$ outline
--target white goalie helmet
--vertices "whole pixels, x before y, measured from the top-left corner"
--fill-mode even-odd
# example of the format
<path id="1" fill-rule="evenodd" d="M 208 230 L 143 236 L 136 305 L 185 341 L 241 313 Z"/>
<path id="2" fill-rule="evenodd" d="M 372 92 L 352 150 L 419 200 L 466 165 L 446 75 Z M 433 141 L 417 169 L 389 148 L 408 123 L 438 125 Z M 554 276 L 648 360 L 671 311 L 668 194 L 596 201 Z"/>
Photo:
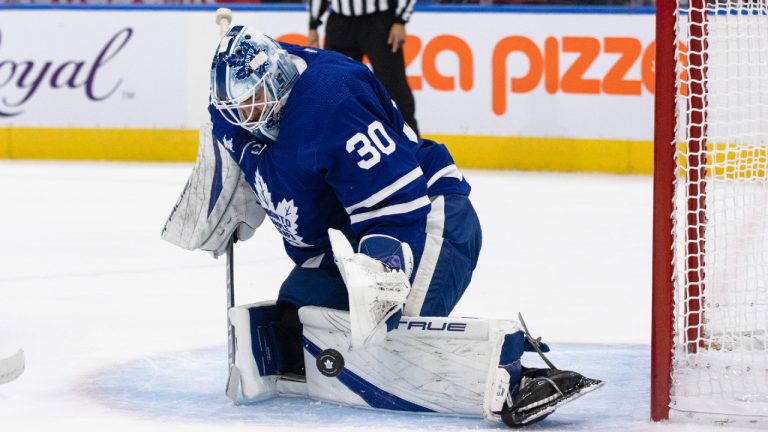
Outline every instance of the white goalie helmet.
<path id="1" fill-rule="evenodd" d="M 211 70 L 211 101 L 213 105 L 229 123 L 242 127 L 250 132 L 263 143 L 275 142 L 280 127 L 281 111 L 290 91 L 300 75 L 290 56 L 279 44 L 269 37 L 246 26 L 239 25 L 231 27 L 222 39 L 213 60 Z"/>

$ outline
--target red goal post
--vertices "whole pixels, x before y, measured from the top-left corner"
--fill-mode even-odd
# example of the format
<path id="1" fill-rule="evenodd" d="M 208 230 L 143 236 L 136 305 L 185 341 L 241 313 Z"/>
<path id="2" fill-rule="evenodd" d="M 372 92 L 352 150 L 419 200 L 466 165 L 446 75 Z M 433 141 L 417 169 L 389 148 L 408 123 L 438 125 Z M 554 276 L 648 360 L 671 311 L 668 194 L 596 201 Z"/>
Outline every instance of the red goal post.
<path id="1" fill-rule="evenodd" d="M 674 190 L 675 162 L 675 120 L 676 70 L 675 49 L 676 0 L 657 0 L 656 19 L 656 38 L 654 126 L 654 184 L 652 281 L 653 285 L 652 300 L 652 346 L 651 369 L 651 416 L 654 421 L 668 419 L 669 395 L 671 373 L 673 324 L 672 249 L 672 213 Z"/>
<path id="2" fill-rule="evenodd" d="M 655 113 L 652 354 L 651 361 L 651 418 L 657 421 L 669 418 L 767 427 L 768 423 L 768 0 L 658 0 L 656 16 Z"/>

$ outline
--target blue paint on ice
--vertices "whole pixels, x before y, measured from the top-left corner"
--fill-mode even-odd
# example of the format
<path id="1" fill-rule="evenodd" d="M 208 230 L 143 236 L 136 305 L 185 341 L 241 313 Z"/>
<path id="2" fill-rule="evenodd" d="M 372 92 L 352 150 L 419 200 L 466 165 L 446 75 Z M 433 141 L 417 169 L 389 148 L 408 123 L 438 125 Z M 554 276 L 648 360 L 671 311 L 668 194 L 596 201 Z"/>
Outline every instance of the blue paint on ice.
<path id="1" fill-rule="evenodd" d="M 170 420 L 231 423 L 239 422 L 263 425 L 283 425 L 310 426 L 319 424 L 341 426 L 363 426 L 380 425 L 392 429 L 413 430 L 418 429 L 452 430 L 475 429 L 508 429 L 504 426 L 487 423 L 480 419 L 421 414 L 409 414 L 359 409 L 298 398 L 276 398 L 258 403 L 233 406 L 224 395 L 227 361 L 226 348 L 221 347 L 166 355 L 123 363 L 91 377 L 86 385 L 86 392 L 108 406 L 146 416 L 159 417 Z M 639 345 L 590 345 L 553 343 L 548 357 L 558 368 L 575 370 L 589 377 L 606 380 L 604 387 L 560 409 L 546 420 L 525 430 L 564 430 L 603 431 L 623 429 L 643 429 L 642 425 L 648 423 L 650 347 Z M 536 354 L 525 353 L 522 363 L 527 366 L 545 367 Z"/>

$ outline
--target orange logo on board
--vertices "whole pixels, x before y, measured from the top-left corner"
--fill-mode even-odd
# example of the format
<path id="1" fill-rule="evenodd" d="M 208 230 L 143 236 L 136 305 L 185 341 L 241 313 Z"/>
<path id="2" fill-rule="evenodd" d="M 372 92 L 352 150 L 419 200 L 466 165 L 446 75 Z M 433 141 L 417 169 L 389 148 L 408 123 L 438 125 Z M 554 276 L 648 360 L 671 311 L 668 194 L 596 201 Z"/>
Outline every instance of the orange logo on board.
<path id="1" fill-rule="evenodd" d="M 512 35 L 499 40 L 494 47 L 490 61 L 491 79 L 491 108 L 495 114 L 501 116 L 506 112 L 508 94 L 526 94 L 543 85 L 546 92 L 550 94 L 611 95 L 640 96 L 645 92 L 653 95 L 655 75 L 654 70 L 656 41 L 644 45 L 639 39 L 633 37 L 549 36 L 544 41 L 543 46 L 526 36 Z M 420 91 L 426 86 L 439 91 L 472 91 L 475 83 L 475 56 L 471 46 L 459 36 L 443 34 L 433 37 L 426 41 L 416 35 L 408 35 L 404 48 L 404 57 L 407 69 L 418 57 L 421 61 L 421 74 L 408 74 L 408 80 L 413 91 Z M 527 60 L 527 67 L 522 75 L 508 77 L 507 63 L 508 56 L 521 53 Z M 447 52 L 458 60 L 458 70 L 451 73 L 438 70 L 437 57 Z M 602 77 L 586 78 L 585 74 L 594 63 L 608 55 L 610 65 Z M 686 80 L 687 48 L 680 43 L 679 50 L 682 67 L 680 93 L 687 94 Z M 278 40 L 291 43 L 306 44 L 306 36 L 294 33 L 281 36 Z M 629 79 L 626 74 L 639 63 L 641 79 Z M 575 54 L 575 60 L 567 67 L 561 66 L 560 57 L 565 54 L 571 56 Z"/>

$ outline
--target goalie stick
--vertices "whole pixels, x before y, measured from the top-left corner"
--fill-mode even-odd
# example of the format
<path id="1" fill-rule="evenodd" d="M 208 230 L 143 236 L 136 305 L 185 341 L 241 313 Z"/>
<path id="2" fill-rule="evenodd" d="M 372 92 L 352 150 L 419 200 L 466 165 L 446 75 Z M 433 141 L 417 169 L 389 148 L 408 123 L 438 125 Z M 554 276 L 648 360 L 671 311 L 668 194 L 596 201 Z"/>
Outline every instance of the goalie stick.
<path id="1" fill-rule="evenodd" d="M 235 306 L 234 283 L 234 259 L 233 255 L 234 245 L 234 233 L 233 237 L 228 241 L 226 251 L 226 269 L 227 303 L 228 352 L 228 367 L 229 373 L 225 393 L 232 402 L 236 401 L 239 390 L 240 378 L 240 372 L 235 363 L 236 343 L 234 328 L 228 316 L 230 310 Z"/>
<path id="2" fill-rule="evenodd" d="M 234 282 L 234 256 L 233 258 L 235 232 L 228 241 L 226 248 L 226 280 L 227 302 L 228 366 L 228 378 L 225 390 L 225 393 L 230 400 L 235 402 L 239 391 L 240 377 L 240 372 L 235 363 L 236 341 L 235 336 L 234 327 L 229 319 L 229 310 L 235 306 Z M 219 37 L 224 37 L 232 21 L 232 11 L 227 8 L 218 8 L 215 14 L 215 22 L 219 27 L 220 32 Z"/>
<path id="3" fill-rule="evenodd" d="M 0 359 L 0 384 L 4 384 L 12 381 L 18 378 L 25 370 L 25 359 L 23 350 L 19 349 L 13 356 L 4 359 Z"/>
<path id="4" fill-rule="evenodd" d="M 524 335 L 530 344 L 548 366 L 552 369 L 558 369 L 544 354 L 541 349 L 539 345 L 541 338 L 533 338 L 523 318 L 521 313 L 518 314 L 519 321 L 524 331 Z"/>

